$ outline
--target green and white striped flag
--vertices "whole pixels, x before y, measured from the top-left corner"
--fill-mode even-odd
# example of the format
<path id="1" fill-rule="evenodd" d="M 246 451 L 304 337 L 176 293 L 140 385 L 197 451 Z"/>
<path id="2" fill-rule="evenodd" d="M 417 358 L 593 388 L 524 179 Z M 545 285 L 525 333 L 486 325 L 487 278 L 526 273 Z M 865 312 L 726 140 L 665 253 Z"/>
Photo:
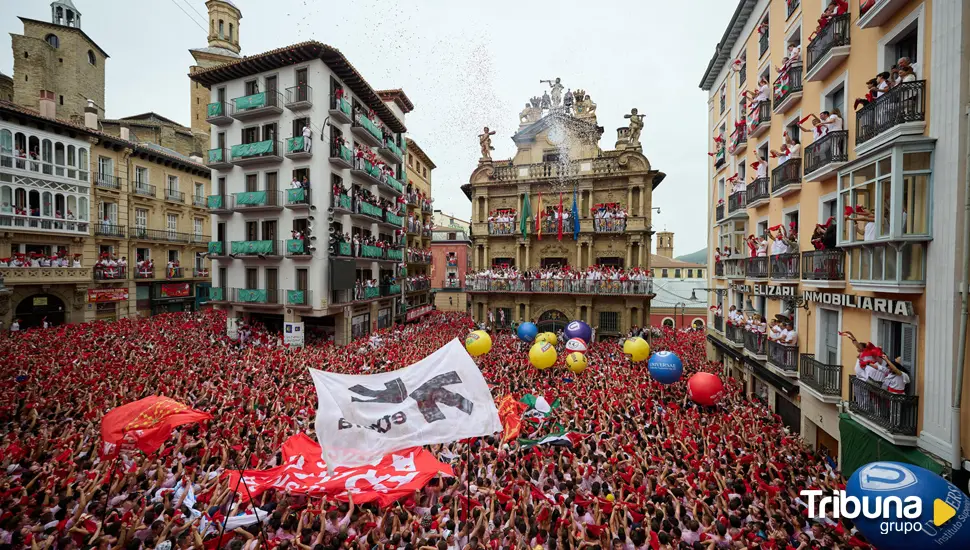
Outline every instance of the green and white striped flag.
<path id="1" fill-rule="evenodd" d="M 523 419 L 539 422 L 551 415 L 552 411 L 560 407 L 560 400 L 557 398 L 551 405 L 544 396 L 540 395 L 527 394 L 519 401 L 530 408 L 523 414 Z"/>

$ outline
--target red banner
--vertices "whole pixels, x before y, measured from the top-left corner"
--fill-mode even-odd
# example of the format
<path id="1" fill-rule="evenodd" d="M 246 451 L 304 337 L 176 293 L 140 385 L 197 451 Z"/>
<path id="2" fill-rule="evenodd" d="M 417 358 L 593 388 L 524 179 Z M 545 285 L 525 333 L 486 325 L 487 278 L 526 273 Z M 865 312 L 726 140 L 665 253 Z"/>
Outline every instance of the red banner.
<path id="1" fill-rule="evenodd" d="M 265 470 L 254 470 L 244 471 L 242 481 L 249 488 L 241 487 L 237 490 L 238 498 L 244 502 L 251 498 L 255 498 L 267 490 L 276 489 L 292 494 L 304 494 L 312 496 L 325 496 L 347 501 L 349 493 L 353 493 L 355 503 L 377 502 L 381 506 L 386 506 L 401 498 L 413 495 L 439 473 L 450 476 L 454 475 L 450 466 L 440 462 L 428 451 L 418 446 L 386 455 L 379 463 L 356 467 L 337 467 L 332 475 L 328 475 L 326 466 L 321 457 L 322 450 L 319 444 L 306 435 L 301 433 L 287 439 L 282 446 L 283 465 Z M 229 471 L 223 474 L 229 481 L 229 487 L 236 488 L 239 478 L 239 471 Z"/>
<path id="2" fill-rule="evenodd" d="M 127 301 L 129 298 L 129 292 L 127 288 L 118 288 L 114 289 L 88 289 L 88 303 L 94 303 L 114 302 Z"/>
<path id="3" fill-rule="evenodd" d="M 426 305 L 411 309 L 407 311 L 406 316 L 406 321 L 411 321 L 431 312 L 432 308 L 431 304 Z"/>
<path id="4" fill-rule="evenodd" d="M 162 284 L 160 289 L 161 297 L 167 298 L 174 297 L 185 297 L 190 296 L 190 283 L 177 283 L 175 284 Z"/>

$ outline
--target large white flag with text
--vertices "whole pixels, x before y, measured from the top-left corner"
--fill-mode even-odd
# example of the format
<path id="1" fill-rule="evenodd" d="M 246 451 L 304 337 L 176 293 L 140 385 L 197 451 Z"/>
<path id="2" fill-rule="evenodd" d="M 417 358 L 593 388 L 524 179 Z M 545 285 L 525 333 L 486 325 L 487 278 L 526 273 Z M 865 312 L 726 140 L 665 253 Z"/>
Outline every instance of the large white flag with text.
<path id="1" fill-rule="evenodd" d="M 309 369 L 319 398 L 315 428 L 328 469 L 340 466 L 358 466 L 379 462 L 387 453 L 415 446 L 451 442 L 465 438 L 491 435 L 503 429 L 489 389 L 480 371 L 457 338 L 416 364 L 392 372 L 369 375 L 347 375 Z"/>

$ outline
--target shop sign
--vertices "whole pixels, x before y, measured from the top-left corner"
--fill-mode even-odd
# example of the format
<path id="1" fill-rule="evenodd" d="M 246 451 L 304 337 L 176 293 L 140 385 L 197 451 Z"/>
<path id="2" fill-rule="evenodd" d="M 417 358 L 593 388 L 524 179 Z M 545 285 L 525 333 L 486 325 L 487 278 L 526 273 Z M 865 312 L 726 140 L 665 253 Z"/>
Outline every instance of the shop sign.
<path id="1" fill-rule="evenodd" d="M 119 288 L 115 289 L 88 289 L 88 303 L 94 303 L 116 302 L 127 301 L 129 298 L 129 292 L 127 288 Z"/>
<path id="2" fill-rule="evenodd" d="M 803 291 L 803 297 L 806 302 L 816 302 L 821 304 L 868 310 L 873 312 L 911 317 L 914 315 L 914 308 L 911 301 L 907 301 L 856 295 L 814 291 Z"/>
<path id="3" fill-rule="evenodd" d="M 177 283 L 175 284 L 162 284 L 160 290 L 160 294 L 162 298 L 182 297 L 186 297 L 190 295 L 190 283 Z"/>
<path id="4" fill-rule="evenodd" d="M 411 321 L 431 312 L 433 306 L 429 304 L 427 305 L 421 306 L 407 311 L 406 316 L 406 321 Z"/>
<path id="5" fill-rule="evenodd" d="M 295 347 L 304 347 L 304 322 L 284 322 L 284 344 Z"/>

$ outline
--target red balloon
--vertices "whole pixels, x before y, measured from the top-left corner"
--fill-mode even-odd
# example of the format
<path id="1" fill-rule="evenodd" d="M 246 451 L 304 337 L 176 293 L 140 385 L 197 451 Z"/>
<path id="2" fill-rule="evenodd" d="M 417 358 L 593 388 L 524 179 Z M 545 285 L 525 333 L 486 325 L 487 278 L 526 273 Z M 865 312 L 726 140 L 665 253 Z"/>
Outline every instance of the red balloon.
<path id="1" fill-rule="evenodd" d="M 722 396 L 724 391 L 724 387 L 719 377 L 713 374 L 703 372 L 699 372 L 690 377 L 687 385 L 689 398 L 696 403 L 706 406 L 712 406 L 716 404 Z"/>

